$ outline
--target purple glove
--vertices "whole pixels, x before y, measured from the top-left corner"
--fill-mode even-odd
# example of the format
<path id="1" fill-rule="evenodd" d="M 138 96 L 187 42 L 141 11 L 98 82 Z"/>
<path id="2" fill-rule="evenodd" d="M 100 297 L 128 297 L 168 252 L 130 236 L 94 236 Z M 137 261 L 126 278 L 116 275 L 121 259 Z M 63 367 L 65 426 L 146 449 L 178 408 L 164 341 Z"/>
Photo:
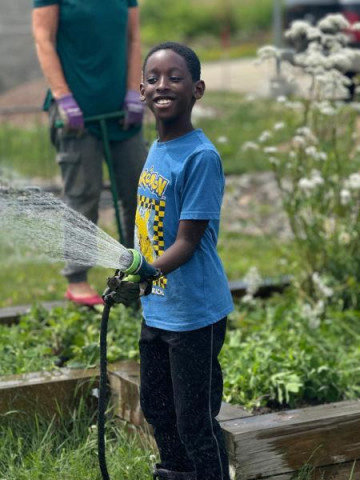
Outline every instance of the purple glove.
<path id="1" fill-rule="evenodd" d="M 144 113 L 144 107 L 140 100 L 140 96 L 139 92 L 132 90 L 128 90 L 125 97 L 124 102 L 125 117 L 124 122 L 124 129 L 127 130 L 130 125 L 141 125 Z"/>
<path id="2" fill-rule="evenodd" d="M 84 127 L 84 121 L 83 114 L 79 106 L 71 93 L 63 96 L 56 100 L 60 116 L 64 122 L 65 128 L 73 130 L 82 130 Z"/>

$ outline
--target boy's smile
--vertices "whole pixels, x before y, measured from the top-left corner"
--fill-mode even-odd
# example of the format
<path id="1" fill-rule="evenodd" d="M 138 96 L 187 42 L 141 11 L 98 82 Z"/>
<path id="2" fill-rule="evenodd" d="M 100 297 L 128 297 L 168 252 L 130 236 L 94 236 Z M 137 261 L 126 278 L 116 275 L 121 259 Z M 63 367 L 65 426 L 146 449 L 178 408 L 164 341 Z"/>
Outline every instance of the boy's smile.
<path id="1" fill-rule="evenodd" d="M 143 82 L 140 87 L 141 96 L 153 113 L 158 123 L 159 134 L 161 140 L 166 140 L 180 136 L 192 130 L 191 117 L 191 112 L 196 99 L 201 99 L 205 87 L 202 81 L 193 81 L 191 74 L 184 58 L 180 55 L 170 49 L 164 49 L 156 52 L 148 58 L 145 69 Z"/>

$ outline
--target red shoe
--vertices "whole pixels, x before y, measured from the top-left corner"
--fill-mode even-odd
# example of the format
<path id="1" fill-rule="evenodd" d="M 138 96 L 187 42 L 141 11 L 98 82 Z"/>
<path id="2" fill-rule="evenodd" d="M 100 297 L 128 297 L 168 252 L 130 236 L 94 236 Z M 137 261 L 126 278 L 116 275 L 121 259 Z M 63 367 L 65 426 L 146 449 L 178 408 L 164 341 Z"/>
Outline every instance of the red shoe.
<path id="1" fill-rule="evenodd" d="M 98 305 L 102 305 L 104 304 L 103 300 L 100 296 L 96 294 L 91 296 L 88 296 L 74 295 L 68 288 L 65 294 L 65 298 L 75 303 L 82 305 L 91 306 Z"/>

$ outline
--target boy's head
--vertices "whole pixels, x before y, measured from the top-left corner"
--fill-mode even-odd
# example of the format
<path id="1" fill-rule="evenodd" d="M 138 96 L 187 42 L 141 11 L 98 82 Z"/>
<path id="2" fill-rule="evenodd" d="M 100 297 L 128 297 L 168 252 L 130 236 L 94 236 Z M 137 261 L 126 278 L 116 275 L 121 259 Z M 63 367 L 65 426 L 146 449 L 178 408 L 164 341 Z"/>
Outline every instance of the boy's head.
<path id="1" fill-rule="evenodd" d="M 201 72 L 201 66 L 200 61 L 198 57 L 194 51 L 190 48 L 184 45 L 174 42 L 164 42 L 152 48 L 147 55 L 144 61 L 143 66 L 143 72 L 145 72 L 147 62 L 150 56 L 157 52 L 161 50 L 171 50 L 184 58 L 190 73 L 194 82 L 200 80 Z"/>
<path id="2" fill-rule="evenodd" d="M 147 104 L 154 114 L 157 120 L 166 124 L 170 122 L 181 130 L 184 126 L 190 120 L 192 108 L 196 100 L 200 99 L 203 95 L 205 90 L 205 83 L 200 79 L 201 67 L 200 62 L 194 51 L 188 47 L 174 42 L 166 42 L 153 47 L 145 58 L 143 66 L 143 81 L 140 87 L 141 97 Z"/>

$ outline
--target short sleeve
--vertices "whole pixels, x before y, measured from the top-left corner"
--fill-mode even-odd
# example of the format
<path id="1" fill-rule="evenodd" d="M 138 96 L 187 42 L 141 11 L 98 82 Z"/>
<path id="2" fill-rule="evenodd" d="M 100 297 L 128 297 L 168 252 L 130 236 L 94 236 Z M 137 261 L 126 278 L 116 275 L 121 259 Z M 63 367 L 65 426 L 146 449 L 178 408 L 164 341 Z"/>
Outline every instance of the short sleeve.
<path id="1" fill-rule="evenodd" d="M 60 0 L 33 0 L 33 7 L 35 8 L 48 6 L 52 5 L 56 5 L 60 3 Z"/>
<path id="2" fill-rule="evenodd" d="M 224 188 L 224 177 L 220 158 L 216 151 L 209 149 L 195 154 L 189 158 L 184 173 L 181 189 L 181 207 L 180 220 L 219 220 Z"/>

